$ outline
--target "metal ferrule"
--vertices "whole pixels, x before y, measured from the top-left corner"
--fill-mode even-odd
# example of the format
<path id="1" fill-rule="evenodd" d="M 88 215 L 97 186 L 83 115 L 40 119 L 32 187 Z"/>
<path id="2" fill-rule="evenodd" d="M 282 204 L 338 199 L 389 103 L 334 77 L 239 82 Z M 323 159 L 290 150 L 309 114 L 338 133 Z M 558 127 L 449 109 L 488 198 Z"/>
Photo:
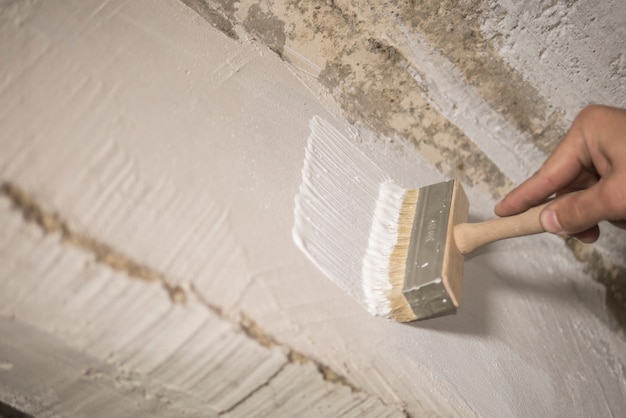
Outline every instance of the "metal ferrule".
<path id="1" fill-rule="evenodd" d="M 409 247 L 403 290 L 404 295 L 411 308 L 418 319 L 428 318 L 455 313 L 456 307 L 448 294 L 444 285 L 442 275 L 443 263 L 450 212 L 450 208 L 454 185 L 453 180 L 421 188 L 419 192 L 418 199 Z"/>

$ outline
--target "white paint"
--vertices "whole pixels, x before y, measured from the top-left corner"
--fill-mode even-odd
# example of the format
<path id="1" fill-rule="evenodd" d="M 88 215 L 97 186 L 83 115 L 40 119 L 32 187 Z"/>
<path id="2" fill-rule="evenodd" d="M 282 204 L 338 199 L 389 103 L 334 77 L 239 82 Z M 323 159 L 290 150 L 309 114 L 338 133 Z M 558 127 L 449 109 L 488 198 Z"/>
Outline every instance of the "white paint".
<path id="1" fill-rule="evenodd" d="M 326 121 L 316 116 L 310 122 L 311 132 L 308 138 L 299 192 L 295 199 L 293 237 L 295 242 L 304 254 L 327 276 L 375 315 L 388 316 L 391 310 L 387 294 L 390 289 L 389 278 L 389 259 L 397 240 L 397 228 L 401 205 L 405 190 L 389 180 L 390 176 L 380 168 L 353 143 L 355 139 L 347 137 Z"/>
<path id="2" fill-rule="evenodd" d="M 327 122 L 316 117 L 311 120 L 311 133 L 307 142 L 300 189 L 295 201 L 293 237 L 295 242 L 317 267 L 353 297 L 362 303 L 365 299 L 362 277 L 363 260 L 369 239 L 380 183 L 386 180 L 388 176 L 351 143 L 349 139 L 344 136 Z"/>
<path id="3" fill-rule="evenodd" d="M 392 181 L 387 181 L 380 184 L 379 192 L 371 225 L 370 234 L 366 251 L 362 264 L 362 279 L 366 305 L 370 312 L 377 315 L 388 317 L 391 312 L 391 306 L 388 294 L 392 288 L 390 280 L 390 269 L 391 255 L 397 243 L 398 237 L 398 227 L 402 205 L 406 190 L 398 186 Z"/>
<path id="4" fill-rule="evenodd" d="M 326 279 L 292 243 L 293 199 L 298 190 L 310 119 L 316 114 L 331 124 L 403 188 L 415 188 L 442 180 L 409 143 L 388 144 L 332 115 L 277 57 L 259 45 L 228 39 L 175 0 L 112 2 L 45 0 L 25 8 L 0 26 L 0 55 L 18 58 L 0 61 L 0 180 L 16 183 L 52 211 L 57 211 L 79 231 L 104 242 L 186 286 L 207 285 L 199 294 L 234 318 L 243 310 L 278 341 L 332 367 L 365 393 L 362 415 L 397 414 L 401 405 L 415 416 L 576 416 L 619 415 L 626 409 L 625 344 L 605 324 L 602 287 L 592 283 L 559 240 L 549 236 L 524 238 L 494 244 L 472 256 L 465 264 L 464 302 L 459 314 L 409 327 L 370 316 L 343 291 Z M 182 408 L 205 416 L 230 405 L 249 388 L 262 386 L 284 363 L 284 351 L 262 347 L 192 297 L 188 306 L 172 306 L 159 286 L 136 281 L 93 263 L 91 255 L 60 242 L 58 236 L 43 236 L 0 199 L 0 275 L 1 316 L 64 341 L 70 353 L 78 352 L 116 369 L 109 381 L 117 390 L 167 395 L 176 417 Z M 240 405 L 248 411 L 258 406 L 287 415 L 315 374 L 309 364 L 296 371 L 290 362 L 273 382 Z M 359 400 L 343 387 L 316 380 L 314 394 L 326 393 L 331 416 Z M 478 190 L 467 187 L 473 218 L 488 218 L 494 202 Z M 242 388 L 235 393 L 222 383 L 225 377 Z M 2 354 L 2 359 L 16 365 L 9 373 L 20 372 L 19 362 Z M 158 415 L 168 416 L 168 409 L 153 402 Z"/>

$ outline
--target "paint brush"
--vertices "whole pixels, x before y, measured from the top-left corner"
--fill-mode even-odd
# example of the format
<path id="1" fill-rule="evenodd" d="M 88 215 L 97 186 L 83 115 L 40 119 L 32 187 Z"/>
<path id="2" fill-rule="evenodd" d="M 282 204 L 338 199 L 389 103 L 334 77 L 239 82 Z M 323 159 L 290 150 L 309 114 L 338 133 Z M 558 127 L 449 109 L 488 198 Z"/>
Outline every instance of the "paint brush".
<path id="1" fill-rule="evenodd" d="M 520 215 L 472 224 L 467 223 L 469 204 L 460 182 L 453 180 L 414 190 L 402 188 L 390 179 L 389 174 L 366 156 L 356 144 L 355 138 L 315 116 L 311 121 L 311 133 L 307 142 L 300 189 L 295 199 L 293 237 L 297 246 L 322 272 L 373 314 L 404 322 L 455 313 L 461 302 L 464 255 L 487 243 L 505 238 L 542 232 L 539 220 L 540 206 Z M 435 174 L 424 170 L 419 173 L 423 178 L 433 178 Z"/>
<path id="2" fill-rule="evenodd" d="M 461 302 L 464 256 L 484 245 L 502 239 L 535 234 L 544 232 L 539 221 L 539 214 L 548 203 L 530 209 L 518 215 L 476 223 L 467 223 L 469 202 L 459 180 L 452 180 L 413 190 L 405 190 L 400 197 L 398 189 L 392 194 L 382 189 L 387 187 L 398 188 L 393 185 L 382 185 L 377 205 L 383 207 L 377 213 L 389 213 L 389 209 L 400 207 L 397 223 L 398 227 L 394 230 L 373 228 L 371 233 L 380 235 L 374 240 L 394 242 L 393 249 L 388 258 L 388 268 L 373 272 L 368 282 L 377 297 L 371 301 L 388 307 L 388 318 L 403 322 L 425 319 L 455 313 Z M 385 219 L 375 220 L 375 223 L 386 223 Z M 401 199 L 400 205 L 396 199 Z"/>

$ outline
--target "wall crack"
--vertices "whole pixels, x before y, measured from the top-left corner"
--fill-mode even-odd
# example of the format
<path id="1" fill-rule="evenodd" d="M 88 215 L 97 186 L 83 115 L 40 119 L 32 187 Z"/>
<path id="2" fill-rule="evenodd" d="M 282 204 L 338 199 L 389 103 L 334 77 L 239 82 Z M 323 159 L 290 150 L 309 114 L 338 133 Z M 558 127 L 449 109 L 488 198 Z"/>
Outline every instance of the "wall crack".
<path id="1" fill-rule="evenodd" d="M 346 387 L 350 390 L 352 394 L 363 393 L 377 398 L 383 405 L 390 406 L 382 399 L 374 395 L 368 393 L 355 385 L 340 373 L 335 371 L 329 366 L 277 340 L 256 323 L 249 315 L 242 311 L 238 313 L 236 317 L 226 314 L 223 309 L 207 301 L 205 297 L 191 284 L 190 287 L 190 292 L 197 298 L 200 303 L 213 313 L 218 315 L 223 319 L 229 322 L 237 329 L 256 342 L 260 345 L 269 349 L 277 349 L 284 353 L 288 361 L 284 364 L 262 384 L 226 411 L 223 411 L 220 415 L 230 412 L 252 396 L 256 392 L 267 386 L 290 364 L 296 364 L 300 365 L 311 364 L 315 367 L 322 379 L 326 382 Z M 407 411 L 399 405 L 393 405 L 406 416 L 410 417 Z"/>
<path id="2" fill-rule="evenodd" d="M 290 363 L 286 362 L 278 368 L 266 381 L 259 385 L 238 401 L 226 410 L 219 412 L 218 416 L 223 416 L 232 412 L 238 408 L 241 405 L 251 398 L 257 393 L 264 388 L 268 387 L 284 370 Z"/>
<path id="3" fill-rule="evenodd" d="M 32 196 L 11 182 L 0 182 L 0 194 L 10 201 L 14 209 L 20 212 L 25 222 L 38 226 L 45 235 L 59 234 L 62 242 L 92 254 L 96 262 L 135 279 L 159 283 L 167 293 L 174 304 L 186 304 L 188 296 L 182 287 L 169 281 L 165 276 L 147 266 L 136 261 L 108 245 L 73 229 L 68 222 L 57 213 L 47 209 Z M 239 313 L 238 320 L 226 314 L 222 308 L 209 302 L 191 283 L 189 290 L 203 306 L 216 315 L 232 324 L 234 328 L 240 331 L 263 347 L 280 350 L 285 354 L 287 361 L 265 382 L 253 390 L 236 404 L 240 404 L 266 386 L 290 364 L 313 364 L 324 381 L 349 388 L 352 393 L 367 393 L 351 383 L 348 379 L 325 364 L 302 353 L 278 341 L 264 330 L 244 312 Z M 237 406 L 233 406 L 220 414 L 226 414 Z M 369 395 L 377 398 L 383 405 L 388 404 L 374 395 Z M 396 406 L 407 415 L 404 409 Z"/>
<path id="4" fill-rule="evenodd" d="M 30 195 L 14 184 L 5 181 L 0 184 L 0 194 L 10 201 L 14 209 L 20 212 L 25 222 L 37 225 L 45 235 L 59 234 L 62 242 L 92 254 L 96 262 L 119 272 L 127 274 L 130 278 L 159 283 L 167 293 L 171 301 L 176 304 L 185 304 L 187 297 L 182 287 L 169 281 L 164 275 L 143 264 L 136 261 L 107 244 L 79 232 L 72 228 L 69 223 L 57 213 L 47 210 Z"/>

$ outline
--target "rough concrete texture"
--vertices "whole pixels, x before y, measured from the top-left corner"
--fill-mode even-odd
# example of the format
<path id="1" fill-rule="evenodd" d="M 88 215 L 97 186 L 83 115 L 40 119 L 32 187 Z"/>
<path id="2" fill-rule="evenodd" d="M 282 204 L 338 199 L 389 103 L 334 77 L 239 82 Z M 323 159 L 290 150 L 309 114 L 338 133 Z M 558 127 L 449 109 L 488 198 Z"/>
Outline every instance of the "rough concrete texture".
<path id="1" fill-rule="evenodd" d="M 621 107 L 626 106 L 626 62 L 622 46 L 626 37 L 626 27 L 623 23 L 626 7 L 622 2 L 561 1 L 543 2 L 481 1 L 380 1 L 320 0 L 308 2 L 294 1 L 253 1 L 183 0 L 217 28 L 232 36 L 232 25 L 239 25 L 295 67 L 315 77 L 335 99 L 350 122 L 364 125 L 391 141 L 398 138 L 409 138 L 422 154 L 447 177 L 457 177 L 499 198 L 533 172 L 562 136 L 578 111 L 587 104 L 600 103 Z M 591 249 L 574 240 L 565 243 L 585 266 L 587 273 L 607 287 L 607 304 L 619 326 L 626 328 L 626 264 L 623 258 L 626 242 L 621 232 L 603 224 L 604 238 Z M 231 23 L 225 28 L 222 19 Z"/>
<path id="2" fill-rule="evenodd" d="M 307 414 L 306 409 L 334 415 L 349 412 L 358 416 L 368 411 L 374 416 L 406 416 L 400 408 L 388 407 L 375 397 L 363 392 L 326 365 L 277 342 L 243 313 L 234 318 L 206 300 L 195 287 L 189 288 L 186 297 L 180 286 L 174 293 L 164 277 L 120 254 L 111 257 L 112 250 L 102 251 L 103 245 L 89 237 L 78 234 L 56 214 L 47 212 L 24 193 L 5 183 L 0 194 L 3 233 L 0 246 L 4 260 L 12 260 L 6 267 L 0 322 L 0 400 L 33 416 L 102 416 L 106 415 L 191 417 Z M 141 313 L 123 308 L 108 311 L 110 302 L 139 307 L 147 296 L 152 308 Z M 39 303 L 44 303 L 52 321 L 41 331 L 24 323 L 43 325 Z M 19 266 L 23 248 L 29 248 L 31 258 L 40 260 L 29 267 Z M 18 303 L 12 289 L 31 288 L 27 303 Z M 137 344 L 154 346 L 157 354 L 148 361 Z M 156 281 L 169 295 L 172 306 L 159 293 L 158 287 L 145 287 L 145 281 Z M 72 316 L 72 327 L 60 326 L 58 314 Z M 86 274 L 91 278 L 77 289 L 68 284 Z M 290 390 L 301 394 L 295 403 L 288 395 Z M 96 329 L 107 329 L 105 338 Z M 59 338 L 72 342 L 69 346 Z"/>
<path id="3" fill-rule="evenodd" d="M 0 57 L 0 88 L 0 334 L 0 402 L 36 416 L 535 416 L 620 416 L 626 408 L 626 343 L 614 332 L 603 302 L 604 288 L 589 278 L 623 284 L 623 236 L 607 230 L 599 246 L 566 248 L 558 238 L 546 235 L 498 243 L 467 260 L 464 302 L 460 314 L 408 326 L 372 317 L 321 273 L 300 253 L 292 241 L 293 209 L 311 117 L 326 120 L 405 188 L 457 175 L 464 179 L 475 219 L 489 216 L 496 198 L 535 169 L 582 102 L 594 100 L 623 105 L 623 74 L 623 59 L 610 47 L 590 57 L 581 53 L 575 66 L 568 58 L 602 34 L 606 44 L 623 38 L 621 3 L 607 3 L 590 11 L 586 3 L 521 6 L 510 3 L 241 2 L 186 0 L 161 0 L 0 0 Z M 578 80 L 590 77 L 583 96 Z M 550 71 L 537 71 L 539 59 Z M 568 59 L 557 58 L 554 44 Z M 618 291 L 608 294 L 619 305 Z"/>

